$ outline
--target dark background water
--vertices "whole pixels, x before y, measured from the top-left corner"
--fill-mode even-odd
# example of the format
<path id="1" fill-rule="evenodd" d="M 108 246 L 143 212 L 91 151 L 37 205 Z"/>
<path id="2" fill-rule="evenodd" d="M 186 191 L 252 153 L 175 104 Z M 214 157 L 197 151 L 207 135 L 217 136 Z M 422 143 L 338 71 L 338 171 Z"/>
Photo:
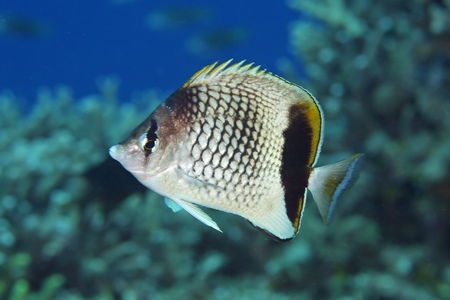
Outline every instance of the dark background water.
<path id="1" fill-rule="evenodd" d="M 4 23 L 0 35 L 0 90 L 8 89 L 30 101 L 34 100 L 37 89 L 42 86 L 54 87 L 61 84 L 70 86 L 77 97 L 96 92 L 95 81 L 99 76 L 116 75 L 121 79 L 120 97 L 125 101 L 133 91 L 156 87 L 164 91 L 172 91 L 182 84 L 198 69 L 217 60 L 222 61 L 232 58 L 239 60 L 244 59 L 260 64 L 265 68 L 276 72 L 276 58 L 289 56 L 287 29 L 289 22 L 298 18 L 298 14 L 291 10 L 283 3 L 276 1 L 251 1 L 235 2 L 196 0 L 187 2 L 177 1 L 131 1 L 119 3 L 112 1 L 59 1 L 55 0 L 35 1 L 2 0 L 0 4 L 0 22 Z M 189 40 L 203 35 L 214 30 L 226 30 L 222 33 L 238 27 L 238 31 L 229 43 L 198 53 L 189 50 Z M 171 23 L 159 29 L 153 29 L 146 25 L 148 14 L 159 14 L 168 17 Z M 11 16 L 23 23 L 23 28 L 5 30 L 5 23 L 11 22 Z M 186 14 L 179 19 L 168 14 L 169 9 L 182 9 Z M 195 12 L 207 10 L 207 16 L 194 16 Z"/>

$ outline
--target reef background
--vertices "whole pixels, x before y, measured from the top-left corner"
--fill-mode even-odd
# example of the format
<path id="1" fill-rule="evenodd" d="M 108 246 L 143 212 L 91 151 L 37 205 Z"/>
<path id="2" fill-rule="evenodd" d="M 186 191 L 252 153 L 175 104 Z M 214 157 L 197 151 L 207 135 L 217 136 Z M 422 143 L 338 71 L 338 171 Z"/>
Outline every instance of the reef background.
<path id="1" fill-rule="evenodd" d="M 450 173 L 450 1 L 392 1 L 292 0 L 287 2 L 290 12 L 298 19 L 276 35 L 288 37 L 285 45 L 280 45 L 288 54 L 275 54 L 262 48 L 267 61 L 239 45 L 252 42 L 246 40 L 199 56 L 209 64 L 211 57 L 225 60 L 237 53 L 269 69 L 309 89 L 322 104 L 326 118 L 325 137 L 319 165 L 338 160 L 357 152 L 366 152 L 366 161 L 359 181 L 345 195 L 332 223 L 325 227 L 312 200 L 308 201 L 299 235 L 292 241 L 281 244 L 272 241 L 237 217 L 210 211 L 225 233 L 217 233 L 183 212 L 175 214 L 165 206 L 161 197 L 143 188 L 107 154 L 108 147 L 122 139 L 168 95 L 152 82 L 122 100 L 120 80 L 113 76 L 97 80 L 97 92 L 79 96 L 75 88 L 60 86 L 38 88 L 35 102 L 24 101 L 25 92 L 1 88 L 0 97 L 0 299 L 192 299 L 450 299 Z M 183 71 L 186 77 L 171 82 L 175 89 L 204 63 Z M 115 2 L 116 7 L 125 11 L 140 2 Z M 81 66 L 74 77 L 84 77 Z"/>

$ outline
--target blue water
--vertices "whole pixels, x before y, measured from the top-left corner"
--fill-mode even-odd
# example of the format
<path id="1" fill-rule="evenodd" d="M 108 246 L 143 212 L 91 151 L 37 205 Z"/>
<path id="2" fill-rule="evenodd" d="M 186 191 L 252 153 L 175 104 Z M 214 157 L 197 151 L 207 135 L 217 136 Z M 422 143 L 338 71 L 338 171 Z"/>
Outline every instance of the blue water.
<path id="1" fill-rule="evenodd" d="M 198 69 L 217 60 L 223 61 L 231 58 L 253 61 L 276 73 L 276 60 L 280 57 L 289 57 L 287 27 L 289 23 L 297 18 L 298 14 L 291 10 L 282 1 L 259 1 L 255 0 L 238 2 L 197 0 L 188 2 L 176 1 L 151 1 L 137 0 L 119 4 L 110 1 L 64 0 L 27 1 L 4 0 L 0 1 L 0 16 L 9 14 L 18 15 L 45 26 L 45 33 L 28 36 L 4 32 L 0 32 L 0 91 L 7 88 L 28 101 L 34 101 L 37 89 L 42 86 L 53 87 L 63 84 L 71 87 L 76 97 L 80 97 L 97 92 L 95 82 L 100 77 L 115 74 L 121 79 L 120 98 L 126 101 L 134 91 L 157 88 L 165 92 L 170 92 L 182 84 Z M 148 14 L 171 6 L 176 6 L 208 7 L 212 15 L 206 20 L 202 20 L 167 30 L 152 30 L 144 23 Z M 185 45 L 188 39 L 217 27 L 225 28 L 238 26 L 248 31 L 248 36 L 241 43 L 199 55 L 188 50 Z"/>

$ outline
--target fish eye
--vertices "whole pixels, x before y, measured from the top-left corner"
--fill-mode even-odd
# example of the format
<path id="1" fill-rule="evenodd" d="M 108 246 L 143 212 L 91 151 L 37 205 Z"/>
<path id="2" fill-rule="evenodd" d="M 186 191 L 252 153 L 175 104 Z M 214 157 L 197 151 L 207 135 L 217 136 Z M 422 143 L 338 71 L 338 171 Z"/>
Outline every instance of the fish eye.
<path id="1" fill-rule="evenodd" d="M 151 121 L 150 127 L 147 132 L 142 135 L 139 140 L 141 150 L 143 150 L 147 156 L 155 151 L 156 151 L 159 145 L 159 138 L 157 134 L 158 127 L 156 122 L 153 118 Z"/>
<path id="2" fill-rule="evenodd" d="M 139 143 L 141 150 L 143 150 L 147 155 L 154 152 L 158 149 L 159 143 L 159 138 L 158 138 L 155 133 L 154 136 L 150 137 L 149 137 L 147 133 L 146 133 L 140 136 Z"/>

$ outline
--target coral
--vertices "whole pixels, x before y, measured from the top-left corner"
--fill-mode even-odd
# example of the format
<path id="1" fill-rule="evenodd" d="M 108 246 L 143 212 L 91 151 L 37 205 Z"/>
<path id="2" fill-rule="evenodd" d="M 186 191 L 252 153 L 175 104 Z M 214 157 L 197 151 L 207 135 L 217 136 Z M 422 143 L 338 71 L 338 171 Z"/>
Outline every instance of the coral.
<path id="1" fill-rule="evenodd" d="M 40 299 L 48 299 L 63 285 L 71 284 L 72 277 L 78 277 L 70 269 L 80 264 L 79 258 L 86 243 L 85 238 L 95 242 L 95 236 L 99 231 L 87 231 L 84 236 L 82 228 L 100 216 L 101 210 L 95 207 L 103 203 L 96 199 L 99 190 L 108 188 L 92 186 L 98 181 L 89 181 L 89 173 L 108 158 L 107 147 L 118 141 L 126 135 L 130 126 L 134 126 L 136 118 L 143 118 L 144 114 L 138 112 L 138 105 L 123 104 L 119 109 L 115 95 L 118 82 L 113 78 L 103 80 L 99 86 L 102 94 L 89 96 L 74 102 L 70 89 L 63 87 L 59 88 L 54 92 L 45 88 L 39 91 L 37 103 L 34 109 L 27 114 L 19 109 L 20 102 L 11 92 L 3 92 L 0 97 L 0 259 L 2 270 L 0 277 L 0 295 L 7 296 L 12 299 L 23 299 L 31 296 Z M 159 98 L 152 100 L 156 95 L 139 95 L 141 103 L 146 98 L 145 110 L 154 108 Z M 114 200 L 114 195 L 103 194 L 102 196 L 111 196 L 109 200 Z M 102 205 L 112 205 L 107 200 Z"/>
<path id="2" fill-rule="evenodd" d="M 308 83 L 304 83 L 322 103 L 327 121 L 325 140 L 323 149 L 325 154 L 346 152 L 350 147 L 367 153 L 365 171 L 358 185 L 365 188 L 355 191 L 356 201 L 350 199 L 353 214 L 360 212 L 368 219 L 377 221 L 376 226 L 382 237 L 377 252 L 372 254 L 371 263 L 360 262 L 351 272 L 359 286 L 354 286 L 354 290 L 364 290 L 363 299 L 382 295 L 389 298 L 416 299 L 446 298 L 449 294 L 442 294 L 442 275 L 450 264 L 447 256 L 450 239 L 450 216 L 448 212 L 450 156 L 450 103 L 448 98 L 450 94 L 450 3 L 441 1 L 378 1 L 290 0 L 289 5 L 305 16 L 291 25 L 291 49 L 306 68 Z M 387 262 L 385 257 L 397 257 Z"/>

